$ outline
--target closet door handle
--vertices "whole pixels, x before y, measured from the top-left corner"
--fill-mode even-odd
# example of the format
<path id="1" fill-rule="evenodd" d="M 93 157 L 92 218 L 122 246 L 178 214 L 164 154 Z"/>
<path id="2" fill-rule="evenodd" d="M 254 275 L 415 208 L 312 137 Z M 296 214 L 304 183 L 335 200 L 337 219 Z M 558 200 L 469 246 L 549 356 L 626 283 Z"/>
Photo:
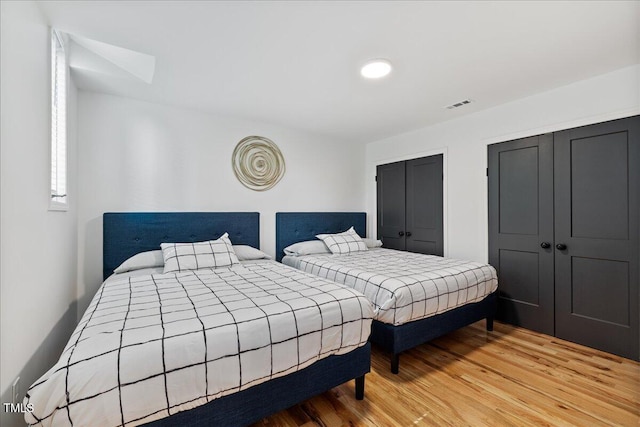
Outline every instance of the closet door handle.
<path id="1" fill-rule="evenodd" d="M 562 243 L 560 243 L 556 245 L 556 248 L 559 250 L 565 250 L 567 249 L 567 245 Z"/>
<path id="2" fill-rule="evenodd" d="M 405 232 L 403 231 L 399 231 L 398 235 L 401 237 L 405 235 Z"/>
<path id="3" fill-rule="evenodd" d="M 406 234 L 407 237 L 409 237 L 413 234 L 411 232 L 407 231 Z"/>
<path id="4" fill-rule="evenodd" d="M 548 242 L 543 242 L 540 244 L 541 248 L 546 249 L 550 248 L 551 246 L 552 245 Z"/>

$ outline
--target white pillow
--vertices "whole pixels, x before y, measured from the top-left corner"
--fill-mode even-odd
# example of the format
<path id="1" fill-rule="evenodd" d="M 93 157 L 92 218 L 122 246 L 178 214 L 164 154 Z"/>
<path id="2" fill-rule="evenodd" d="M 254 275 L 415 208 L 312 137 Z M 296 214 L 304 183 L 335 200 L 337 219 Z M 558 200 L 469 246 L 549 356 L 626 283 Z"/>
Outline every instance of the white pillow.
<path id="1" fill-rule="evenodd" d="M 322 240 L 333 254 L 346 254 L 359 251 L 364 251 L 368 250 L 367 246 L 363 241 L 359 235 L 355 231 L 353 226 L 350 229 L 342 233 L 332 234 L 320 234 L 315 236 Z"/>
<path id="2" fill-rule="evenodd" d="M 164 273 L 179 271 L 194 270 L 201 268 L 214 268 L 230 266 L 239 262 L 227 233 L 226 233 L 218 239 L 209 241 L 192 243 L 162 243 L 161 248 L 163 253 L 164 263 Z"/>
<path id="3" fill-rule="evenodd" d="M 286 255 L 291 256 L 301 256 L 305 255 L 327 253 L 332 253 L 322 240 L 314 240 L 312 241 L 304 241 L 296 243 L 287 247 L 283 250 Z"/>
<path id="4" fill-rule="evenodd" d="M 363 242 L 367 245 L 368 248 L 377 248 L 382 247 L 383 244 L 381 240 L 372 239 L 368 238 L 362 238 Z"/>
<path id="5" fill-rule="evenodd" d="M 164 264 L 163 254 L 161 250 L 153 250 L 139 253 L 129 258 L 113 271 L 118 274 L 145 268 L 162 267 Z"/>
<path id="6" fill-rule="evenodd" d="M 265 253 L 257 249 L 247 245 L 233 245 L 233 249 L 236 255 L 240 261 L 254 260 L 265 259 L 269 260 L 273 258 Z"/>

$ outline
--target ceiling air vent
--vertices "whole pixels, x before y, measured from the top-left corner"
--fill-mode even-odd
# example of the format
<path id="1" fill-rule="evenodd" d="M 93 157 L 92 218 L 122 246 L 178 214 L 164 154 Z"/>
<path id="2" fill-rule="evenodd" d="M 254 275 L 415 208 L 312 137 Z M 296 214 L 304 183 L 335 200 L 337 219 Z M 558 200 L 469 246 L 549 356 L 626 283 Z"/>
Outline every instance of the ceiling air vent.
<path id="1" fill-rule="evenodd" d="M 453 109 L 458 108 L 471 103 L 473 101 L 469 99 L 466 99 L 464 100 L 448 106 L 447 105 L 446 109 Z"/>

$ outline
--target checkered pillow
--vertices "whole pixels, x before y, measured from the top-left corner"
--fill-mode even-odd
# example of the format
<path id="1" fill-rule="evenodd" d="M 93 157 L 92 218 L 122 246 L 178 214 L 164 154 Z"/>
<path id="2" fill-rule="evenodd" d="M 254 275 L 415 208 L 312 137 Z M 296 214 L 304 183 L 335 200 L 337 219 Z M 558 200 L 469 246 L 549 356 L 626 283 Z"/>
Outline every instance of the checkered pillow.
<path id="1" fill-rule="evenodd" d="M 355 231 L 352 226 L 350 229 L 344 232 L 336 234 L 322 234 L 316 235 L 317 238 L 322 240 L 333 254 L 347 254 L 353 252 L 368 250 L 367 246 L 360 236 Z"/>
<path id="2" fill-rule="evenodd" d="M 162 243 L 161 248 L 163 253 L 164 263 L 164 273 L 180 271 L 195 270 L 202 268 L 215 268 L 229 266 L 240 262 L 234 251 L 227 232 L 218 239 L 209 241 L 192 243 Z"/>

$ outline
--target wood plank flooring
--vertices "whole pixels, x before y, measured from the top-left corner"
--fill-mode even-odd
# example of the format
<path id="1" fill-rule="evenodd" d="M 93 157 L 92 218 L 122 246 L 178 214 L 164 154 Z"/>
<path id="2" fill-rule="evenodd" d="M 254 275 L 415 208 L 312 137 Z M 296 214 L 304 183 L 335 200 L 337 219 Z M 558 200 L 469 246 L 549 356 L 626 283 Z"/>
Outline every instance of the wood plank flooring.
<path id="1" fill-rule="evenodd" d="M 354 397 L 354 381 L 350 382 L 296 406 L 258 422 L 254 426 L 310 427 L 315 426 L 615 426 L 640 426 L 640 363 L 527 330 L 496 322 L 493 332 L 485 331 L 485 322 L 481 321 L 402 354 L 399 375 L 390 374 L 388 355 L 374 347 L 372 353 L 372 372 L 366 376 L 365 400 L 357 402 Z"/>

